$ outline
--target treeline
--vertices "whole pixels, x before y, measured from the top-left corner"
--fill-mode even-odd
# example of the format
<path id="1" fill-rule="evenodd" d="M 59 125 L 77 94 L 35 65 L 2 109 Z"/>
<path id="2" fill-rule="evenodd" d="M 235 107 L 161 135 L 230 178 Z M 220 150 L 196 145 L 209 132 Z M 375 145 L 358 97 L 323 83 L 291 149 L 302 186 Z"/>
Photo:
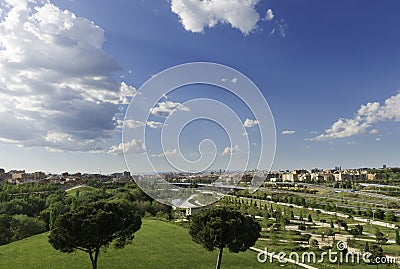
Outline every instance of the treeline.
<path id="1" fill-rule="evenodd" d="M 371 169 L 369 172 L 373 174 L 375 174 L 375 178 L 374 183 L 388 183 L 395 184 L 393 183 L 400 184 L 400 168 L 387 168 L 385 169 Z"/>
<path id="2" fill-rule="evenodd" d="M 9 184 L 8 183 L 0 185 L 0 245 L 9 243 L 36 234 L 46 231 L 46 224 L 41 216 L 41 212 L 45 210 L 47 197 L 60 188 L 58 185 L 48 184 L 31 183 L 19 185 Z"/>
<path id="3" fill-rule="evenodd" d="M 62 190 L 60 185 L 34 183 L 18 185 L 6 184 L 0 186 L 0 245 L 6 244 L 21 239 L 50 230 L 57 217 L 88 203 L 99 201 L 124 201 L 130 203 L 141 216 L 156 216 L 160 218 L 168 219 L 172 218 L 172 209 L 155 201 L 134 184 L 132 183 L 127 184 L 109 183 L 93 180 L 91 184 L 94 188 L 89 191 L 82 191 L 76 190 L 72 195 Z"/>

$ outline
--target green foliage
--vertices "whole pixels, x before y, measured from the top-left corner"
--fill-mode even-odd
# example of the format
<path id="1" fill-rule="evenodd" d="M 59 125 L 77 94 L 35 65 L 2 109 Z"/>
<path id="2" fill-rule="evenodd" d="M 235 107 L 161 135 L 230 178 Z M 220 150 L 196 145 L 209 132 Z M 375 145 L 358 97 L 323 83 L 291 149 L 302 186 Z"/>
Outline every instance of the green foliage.
<path id="1" fill-rule="evenodd" d="M 306 230 L 307 228 L 307 227 L 302 221 L 300 224 L 299 222 L 298 229 L 301 230 Z"/>
<path id="2" fill-rule="evenodd" d="M 370 251 L 369 246 L 369 242 L 368 241 L 365 243 L 364 252 L 369 252 Z"/>
<path id="3" fill-rule="evenodd" d="M 363 231 L 363 226 L 358 224 L 355 226 L 353 226 L 355 227 L 347 231 L 350 232 L 348 233 L 354 236 L 354 237 L 358 235 L 362 235 Z"/>
<path id="4" fill-rule="evenodd" d="M 192 217 L 192 221 L 189 232 L 195 242 L 201 245 L 208 250 L 213 251 L 216 247 L 217 249 L 228 247 L 231 252 L 245 251 L 255 243 L 260 235 L 261 227 L 253 218 L 244 215 L 239 212 L 226 207 L 214 207 L 216 208 L 205 209 Z"/>
<path id="5" fill-rule="evenodd" d="M 375 212 L 375 218 L 379 218 L 377 219 L 383 220 L 385 216 L 385 212 L 383 210 L 379 209 L 378 208 Z"/>
<path id="6" fill-rule="evenodd" d="M 310 245 L 310 249 L 314 251 L 319 250 L 319 244 L 318 240 L 314 239 L 311 239 L 309 243 Z"/>
<path id="7" fill-rule="evenodd" d="M 12 218 L 10 215 L 2 214 L 0 216 L 0 245 L 6 244 L 10 242 L 12 242 L 12 236 L 13 234 L 11 230 L 11 224 Z"/>
<path id="8" fill-rule="evenodd" d="M 371 244 L 370 248 L 369 246 L 369 252 L 371 253 L 371 257 L 370 255 L 369 259 L 371 262 L 372 263 L 377 260 L 378 256 L 380 258 L 384 257 L 384 255 L 382 247 L 376 244 Z"/>
<path id="9" fill-rule="evenodd" d="M 13 241 L 19 240 L 27 237 L 41 233 L 47 230 L 44 222 L 36 218 L 31 217 L 24 215 L 16 215 L 12 217 L 11 226 L 11 228 L 13 232 Z"/>
<path id="10" fill-rule="evenodd" d="M 49 236 L 49 242 L 54 248 L 63 252 L 72 252 L 76 250 L 81 250 L 89 254 L 92 264 L 93 269 L 97 268 L 97 259 L 101 248 L 107 248 L 112 242 L 116 248 L 122 248 L 131 243 L 134 237 L 134 233 L 140 229 L 141 225 L 141 219 L 133 209 L 131 204 L 125 203 L 98 201 L 100 202 L 93 202 L 61 215 L 56 218 L 54 225 Z"/>
<path id="11" fill-rule="evenodd" d="M 238 211 L 227 207 L 216 207 L 214 208 L 204 209 L 200 212 L 192 217 L 189 233 L 192 237 L 193 241 L 199 244 L 209 251 L 216 249 L 220 250 L 217 262 L 217 268 L 219 268 L 221 261 L 223 248 L 227 247 L 232 252 L 236 253 L 240 251 L 245 251 L 255 244 L 260 235 L 261 228 L 260 224 L 251 217 L 242 214 Z"/>
<path id="12" fill-rule="evenodd" d="M 40 233 L 44 232 L 46 229 L 46 225 L 42 220 L 24 215 L 16 215 L 12 216 L 4 214 L 0 215 L 0 245 L 5 244 L 25 238 Z"/>
<path id="13" fill-rule="evenodd" d="M 385 220 L 390 221 L 396 222 L 398 219 L 396 215 L 391 211 L 390 210 L 386 212 L 384 216 L 385 216 Z"/>
<path id="14" fill-rule="evenodd" d="M 383 233 L 378 229 L 380 228 L 376 228 L 375 233 L 375 235 L 377 243 L 382 244 L 386 243 L 388 240 L 389 239 L 385 237 Z"/>

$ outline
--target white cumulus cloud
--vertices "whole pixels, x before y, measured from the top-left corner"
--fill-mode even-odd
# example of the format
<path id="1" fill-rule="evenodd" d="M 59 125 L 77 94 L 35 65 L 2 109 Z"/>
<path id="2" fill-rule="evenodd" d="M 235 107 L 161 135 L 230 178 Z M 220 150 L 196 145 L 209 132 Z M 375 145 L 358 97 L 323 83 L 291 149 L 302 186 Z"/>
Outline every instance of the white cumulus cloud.
<path id="1" fill-rule="evenodd" d="M 151 114 L 155 115 L 156 116 L 165 118 L 175 111 L 190 111 L 190 109 L 182 104 L 170 101 L 164 101 L 166 102 L 162 102 L 158 103 L 156 107 L 150 109 Z"/>
<path id="2" fill-rule="evenodd" d="M 240 150 L 240 149 L 238 145 L 236 145 L 232 147 L 227 147 L 223 150 L 222 155 L 224 156 L 229 154 L 233 154 L 241 151 Z"/>
<path id="3" fill-rule="evenodd" d="M 145 146 L 141 141 L 136 139 L 132 139 L 130 142 L 124 143 L 120 143 L 119 145 L 115 145 L 111 146 L 108 152 L 110 154 L 122 154 L 125 150 L 125 153 L 141 153 L 145 151 L 146 150 Z"/>
<path id="4" fill-rule="evenodd" d="M 377 134 L 379 130 L 375 129 L 371 129 L 375 123 L 376 123 L 388 120 L 392 120 L 398 122 L 400 121 L 400 93 L 397 94 L 385 100 L 384 104 L 380 104 L 379 102 L 370 102 L 361 106 L 353 118 L 351 119 L 342 118 L 338 120 L 328 129 L 322 134 L 311 139 L 313 141 L 318 141 L 349 137 L 366 133 Z"/>
<path id="5" fill-rule="evenodd" d="M 284 130 L 283 132 L 282 130 L 282 135 L 292 135 L 296 133 L 296 131 L 292 130 Z"/>
<path id="6" fill-rule="evenodd" d="M 244 127 L 249 127 L 247 128 L 253 127 L 259 124 L 259 121 L 258 120 L 246 119 L 243 124 Z"/>
<path id="7" fill-rule="evenodd" d="M 272 10 L 273 9 L 268 9 L 266 12 L 265 19 L 269 21 L 270 21 L 274 18 L 274 14 Z"/>
<path id="8" fill-rule="evenodd" d="M 149 121 L 145 124 L 151 128 L 160 128 L 162 127 L 162 123 L 160 122 L 153 121 Z"/>
<path id="9" fill-rule="evenodd" d="M 118 120 L 117 121 L 117 128 L 123 128 L 123 127 L 132 129 L 134 128 L 141 127 L 146 125 L 150 127 L 151 128 L 161 128 L 163 123 L 154 121 L 143 122 L 135 120 L 129 119 L 124 120 L 126 121 Z"/>
<path id="10" fill-rule="evenodd" d="M 197 33 L 203 32 L 205 27 L 213 27 L 220 23 L 224 24 L 225 23 L 230 24 L 232 28 L 239 29 L 243 34 L 247 35 L 253 30 L 257 28 L 257 23 L 260 19 L 260 16 L 256 9 L 256 6 L 259 0 L 208 0 L 204 1 L 194 0 L 171 0 L 171 8 L 172 12 L 178 15 L 181 23 L 185 29 L 185 30 Z"/>
<path id="11" fill-rule="evenodd" d="M 79 17 L 67 10 L 62 10 L 47 1 L 21 0 L 6 0 L 0 23 L 0 127 L 0 142 L 11 143 L 23 146 L 38 146 L 51 150 L 94 151 L 101 150 L 105 139 L 110 138 L 115 130 L 115 115 L 119 113 L 119 106 L 127 102 L 127 96 L 135 94 L 135 89 L 124 83 L 120 84 L 115 81 L 113 74 L 121 70 L 119 66 L 102 48 L 104 41 L 104 32 L 101 28 L 85 18 Z"/>

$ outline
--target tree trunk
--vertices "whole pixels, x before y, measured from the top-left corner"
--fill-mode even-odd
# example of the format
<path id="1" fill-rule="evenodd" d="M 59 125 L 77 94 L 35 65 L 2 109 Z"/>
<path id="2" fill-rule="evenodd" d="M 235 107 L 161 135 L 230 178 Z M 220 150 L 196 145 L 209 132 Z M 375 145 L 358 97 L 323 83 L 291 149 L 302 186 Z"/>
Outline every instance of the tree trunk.
<path id="1" fill-rule="evenodd" d="M 95 253 L 94 262 L 92 268 L 93 269 L 97 269 L 97 264 L 99 252 L 99 250 L 96 250 Z"/>
<path id="2" fill-rule="evenodd" d="M 97 269 L 97 261 L 98 253 L 96 250 L 94 258 L 93 256 L 93 252 L 91 251 L 88 252 L 89 254 L 92 266 L 92 269 Z"/>
<path id="3" fill-rule="evenodd" d="M 221 248 L 220 247 L 218 256 L 217 260 L 216 269 L 220 269 L 221 262 L 222 258 L 223 248 Z"/>

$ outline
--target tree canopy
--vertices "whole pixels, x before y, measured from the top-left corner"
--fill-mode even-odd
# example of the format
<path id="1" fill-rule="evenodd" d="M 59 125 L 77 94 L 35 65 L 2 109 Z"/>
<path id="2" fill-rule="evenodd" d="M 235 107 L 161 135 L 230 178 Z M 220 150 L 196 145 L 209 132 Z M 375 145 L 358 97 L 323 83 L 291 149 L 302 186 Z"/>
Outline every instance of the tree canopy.
<path id="1" fill-rule="evenodd" d="M 123 248 L 126 244 L 130 244 L 134 238 L 134 233 L 140 229 L 142 221 L 140 216 L 136 213 L 131 204 L 124 202 L 113 202 L 99 201 L 86 204 L 59 216 L 56 219 L 49 236 L 49 242 L 54 248 L 63 252 L 73 252 L 76 250 L 80 250 L 89 254 L 93 269 L 97 269 L 97 261 L 101 248 L 107 248 L 112 242 L 116 248 Z"/>
<path id="2" fill-rule="evenodd" d="M 201 245 L 205 248 L 210 251 L 218 248 L 219 252 L 216 268 L 220 268 L 223 248 L 228 248 L 232 252 L 246 251 L 249 248 L 254 245 L 257 240 L 260 236 L 261 227 L 259 223 L 255 221 L 252 217 L 243 215 L 239 211 L 226 207 L 215 207 L 213 208 L 205 209 L 191 217 L 193 218 L 190 226 L 189 233 L 192 237 L 193 241 Z"/>

